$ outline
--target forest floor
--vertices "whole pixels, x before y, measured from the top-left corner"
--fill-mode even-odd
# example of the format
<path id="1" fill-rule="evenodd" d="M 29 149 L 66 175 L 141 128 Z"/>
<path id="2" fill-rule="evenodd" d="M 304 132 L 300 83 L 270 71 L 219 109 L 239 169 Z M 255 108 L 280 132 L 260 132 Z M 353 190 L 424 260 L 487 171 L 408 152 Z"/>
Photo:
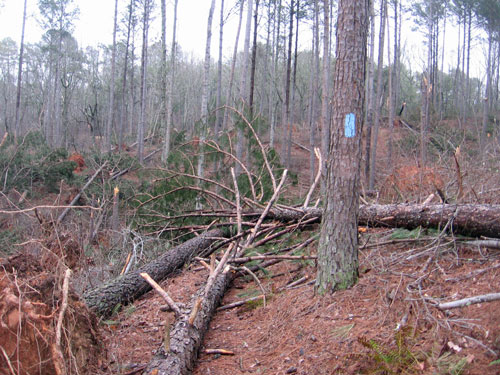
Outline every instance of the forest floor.
<path id="1" fill-rule="evenodd" d="M 435 304 L 498 291 L 500 276 L 500 251 L 470 246 L 449 235 L 433 231 L 402 231 L 398 229 L 360 228 L 359 282 L 351 289 L 324 296 L 316 295 L 314 287 L 316 269 L 313 261 L 284 261 L 258 274 L 261 286 L 248 276 L 237 277 L 221 305 L 260 295 L 265 290 L 266 298 L 253 301 L 236 308 L 217 311 L 201 349 L 194 375 L 257 374 L 468 374 L 473 375 L 500 374 L 498 359 L 492 352 L 500 353 L 500 300 L 444 311 L 435 308 Z M 33 216 L 0 217 L 0 229 L 6 233 L 13 228 L 24 228 L 24 255 L 0 259 L 0 347 L 0 375 L 45 374 L 63 373 L 57 366 L 57 353 L 67 354 L 85 368 L 84 374 L 123 375 L 139 374 L 163 342 L 172 313 L 165 312 L 163 299 L 155 292 L 151 291 L 107 320 L 96 322 L 74 294 L 70 294 L 68 311 L 64 317 L 66 330 L 59 347 L 53 334 L 59 319 L 64 272 L 56 267 L 59 248 L 74 249 L 75 274 L 72 279 L 75 285 L 100 280 L 105 276 L 93 274 L 96 269 L 88 249 L 81 248 L 87 219 L 77 215 L 59 232 L 44 232 L 44 223 L 34 224 Z M 160 284 L 175 301 L 186 303 L 207 278 L 209 271 L 194 262 Z M 482 173 L 478 168 L 462 166 L 466 171 L 465 195 L 485 203 L 500 203 L 496 197 L 499 174 Z M 309 154 L 301 147 L 293 147 L 293 165 L 298 174 L 298 185 L 288 187 L 287 196 L 304 198 L 309 186 Z M 449 191 L 455 189 L 453 158 L 449 162 L 437 164 L 425 186 L 418 186 L 419 194 L 429 194 L 436 185 L 436 175 L 441 173 Z M 4 359 L 21 347 L 27 365 L 22 369 Z M 415 194 L 415 178 L 398 185 L 398 193 L 408 198 Z M 59 203 L 64 197 L 42 195 L 30 206 Z M 319 233 L 317 225 L 314 230 L 297 233 L 298 239 L 304 240 Z M 407 172 L 415 170 L 408 158 L 399 160 L 396 165 L 403 166 Z M 303 255 L 316 255 L 317 240 L 303 250 Z M 230 350 L 231 355 L 207 354 L 206 349 Z M 101 247 L 109 246 L 109 238 L 105 235 L 97 241 Z M 379 140 L 384 146 L 387 133 L 382 129 Z M 125 177 L 134 182 L 138 177 L 131 173 Z M 80 350 L 69 349 L 71 339 Z M 278 241 L 272 245 L 277 248 L 287 246 Z M 378 151 L 382 157 L 386 151 L 382 146 Z M 65 253 L 66 261 L 73 259 L 70 253 Z M 379 181 L 388 180 L 382 171 Z M 288 286 L 301 279 L 299 285 Z"/>
<path id="2" fill-rule="evenodd" d="M 369 243 L 360 253 L 360 278 L 358 284 L 351 289 L 328 296 L 317 296 L 314 291 L 315 268 L 309 264 L 288 262 L 273 266 L 260 280 L 268 296 L 264 307 L 262 299 L 233 309 L 219 311 L 211 323 L 194 374 L 347 374 L 500 374 L 500 365 L 490 365 L 496 358 L 486 348 L 500 350 L 500 301 L 478 304 L 443 312 L 431 305 L 430 300 L 443 302 L 496 291 L 500 277 L 500 253 L 459 246 L 445 248 L 432 243 L 412 245 L 411 241 L 385 245 L 394 230 L 370 230 L 363 234 L 363 243 L 370 239 Z M 109 359 L 107 374 L 128 374 L 148 363 L 162 342 L 168 313 L 159 309 L 165 303 L 154 291 L 149 293 L 109 321 L 104 335 Z M 194 265 L 161 284 L 175 301 L 186 302 L 207 277 L 209 272 Z M 223 305 L 261 294 L 261 290 L 252 279 L 238 278 L 223 301 Z M 233 355 L 205 354 L 204 349 L 222 349 L 232 351 Z M 299 278 L 307 278 L 303 283 L 291 288 L 286 286 Z M 311 246 L 307 252 L 314 255 L 316 246 Z"/>

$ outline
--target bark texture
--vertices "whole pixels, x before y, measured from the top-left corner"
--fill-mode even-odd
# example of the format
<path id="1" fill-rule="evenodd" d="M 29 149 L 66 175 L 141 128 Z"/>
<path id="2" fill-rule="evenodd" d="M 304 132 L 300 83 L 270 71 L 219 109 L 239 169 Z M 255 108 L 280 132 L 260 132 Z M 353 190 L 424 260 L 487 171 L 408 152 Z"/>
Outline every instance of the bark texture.
<path id="1" fill-rule="evenodd" d="M 450 221 L 449 229 L 457 234 L 475 237 L 483 236 L 487 237 L 500 238 L 500 205 L 474 204 L 425 205 L 409 204 L 392 204 L 390 205 L 361 205 L 359 210 L 358 223 L 362 225 L 396 227 L 411 229 L 419 227 L 432 228 L 443 228 Z M 278 210 L 274 209 L 269 213 L 268 218 L 286 221 L 296 221 L 316 217 L 320 220 L 322 215 L 322 209 L 314 209 Z"/>
<path id="2" fill-rule="evenodd" d="M 84 298 L 88 306 L 97 314 L 104 317 L 110 316 L 115 307 L 119 304 L 125 305 L 129 303 L 151 290 L 151 286 L 140 276 L 141 271 L 147 273 L 157 282 L 165 279 L 176 270 L 184 265 L 190 259 L 201 251 L 207 248 L 217 240 L 227 234 L 222 230 L 212 230 L 171 249 L 154 261 L 147 264 L 136 271 L 123 275 L 98 288 L 85 293 Z"/>
<path id="3" fill-rule="evenodd" d="M 335 66 L 330 143 L 326 181 L 326 195 L 318 251 L 318 268 L 316 285 L 319 293 L 330 292 L 340 289 L 345 289 L 355 284 L 358 276 L 358 236 L 357 225 L 359 206 L 359 191 L 361 148 L 365 86 L 366 52 L 369 0 L 339 0 L 338 7 L 336 62 Z"/>
<path id="4" fill-rule="evenodd" d="M 212 317 L 230 284 L 232 277 L 232 273 L 221 273 L 217 278 L 214 284 L 203 301 L 196 317 L 196 318 L 191 326 L 188 322 L 190 311 L 185 309 L 180 317 L 176 321 L 170 332 L 170 344 L 167 352 L 164 345 L 159 349 L 152 360 L 148 365 L 143 374 L 153 375 L 186 375 L 192 373 L 204 335 L 207 330 Z M 193 298 L 191 306 L 194 306 L 196 302 L 203 294 L 205 286 L 205 284 Z"/>

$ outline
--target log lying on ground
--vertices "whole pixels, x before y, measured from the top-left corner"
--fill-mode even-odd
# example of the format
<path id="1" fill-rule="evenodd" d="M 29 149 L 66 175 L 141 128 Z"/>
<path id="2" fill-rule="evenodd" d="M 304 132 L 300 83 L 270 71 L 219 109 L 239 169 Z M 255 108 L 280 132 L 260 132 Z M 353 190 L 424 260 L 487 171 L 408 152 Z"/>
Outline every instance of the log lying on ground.
<path id="1" fill-rule="evenodd" d="M 151 286 L 140 276 L 141 271 L 147 273 L 157 282 L 163 280 L 176 270 L 184 265 L 187 261 L 207 248 L 217 240 L 228 235 L 224 230 L 217 229 L 205 233 L 189 240 L 176 247 L 169 249 L 166 253 L 155 260 L 145 265 L 136 271 L 123 275 L 109 282 L 102 286 L 88 292 L 84 296 L 87 305 L 97 314 L 104 317 L 111 315 L 115 307 L 119 304 L 125 305 L 129 303 L 151 290 Z"/>
<path id="2" fill-rule="evenodd" d="M 221 301 L 232 280 L 232 272 L 219 274 L 203 301 L 192 325 L 188 323 L 191 311 L 188 308 L 183 311 L 181 316 L 177 318 L 175 323 L 170 332 L 170 343 L 167 348 L 163 344 L 142 374 L 153 375 L 186 375 L 192 373 L 204 335 L 208 329 L 210 321 Z M 204 285 L 193 298 L 191 306 L 194 306 L 196 301 L 204 294 Z"/>
<path id="3" fill-rule="evenodd" d="M 396 227 L 411 229 L 419 227 L 432 228 L 444 228 L 450 221 L 449 229 L 458 234 L 475 237 L 483 236 L 487 237 L 500 238 L 500 205 L 474 204 L 421 205 L 409 204 L 392 204 L 390 205 L 361 205 L 360 208 L 358 221 L 360 225 Z M 322 209 L 304 209 L 273 209 L 267 217 L 283 221 L 297 221 L 315 217 L 321 219 Z"/>

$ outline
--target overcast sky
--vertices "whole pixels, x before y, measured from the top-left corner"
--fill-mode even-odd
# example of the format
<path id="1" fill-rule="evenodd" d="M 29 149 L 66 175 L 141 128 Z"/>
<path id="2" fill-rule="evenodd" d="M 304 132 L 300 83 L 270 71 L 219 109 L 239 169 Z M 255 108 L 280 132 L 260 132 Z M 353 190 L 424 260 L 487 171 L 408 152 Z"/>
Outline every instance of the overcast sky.
<path id="1" fill-rule="evenodd" d="M 79 19 L 74 22 L 75 26 L 74 36 L 81 47 L 112 43 L 112 35 L 114 8 L 114 0 L 74 0 L 80 10 Z M 198 59 L 203 59 L 206 40 L 207 19 L 210 4 L 210 0 L 179 0 L 178 11 L 178 27 L 177 40 L 184 52 L 191 53 Z M 19 43 L 21 34 L 23 4 L 24 0 L 3 0 L 4 5 L 0 10 L 0 39 L 10 37 Z M 403 58 L 405 64 L 411 64 L 413 70 L 421 71 L 425 60 L 426 52 L 422 39 L 421 33 L 411 31 L 408 21 L 405 21 L 402 39 L 403 46 L 405 50 Z M 28 17 L 26 25 L 26 42 L 39 42 L 42 31 L 38 23 L 38 0 L 28 0 Z M 453 28 L 448 22 L 446 34 L 445 71 L 456 64 L 456 55 L 458 30 Z M 237 14 L 233 14 L 229 19 L 224 29 L 225 33 L 224 42 L 224 54 L 226 58 L 231 57 L 234 45 L 237 23 Z M 484 74 L 484 48 L 478 46 L 474 52 L 471 74 L 482 78 Z M 155 15 L 150 34 L 150 44 L 159 39 L 161 19 L 160 12 L 160 1 L 155 1 L 156 5 Z M 212 56 L 216 56 L 218 47 L 219 2 L 217 0 L 213 23 L 212 48 Z M 305 25 L 300 38 L 301 48 L 310 48 L 310 32 Z M 173 9 L 173 0 L 167 0 L 167 29 L 170 35 L 171 31 Z M 130 1 L 119 0 L 120 12 L 122 13 Z M 243 43 L 243 31 L 240 37 L 240 49 Z M 170 45 L 171 36 L 167 36 Z M 261 35 L 266 34 L 262 28 Z M 231 0 L 229 6 L 234 6 Z"/>
<path id="2" fill-rule="evenodd" d="M 75 26 L 74 36 L 81 47 L 112 43 L 112 35 L 114 11 L 114 0 L 75 0 L 80 10 L 79 19 L 74 22 Z M 205 0 L 179 0 L 178 13 L 178 42 L 186 52 L 192 52 L 200 59 L 204 54 L 204 47 L 206 40 L 207 19 L 210 2 Z M 23 5 L 24 0 L 4 0 L 4 5 L 0 10 L 0 39 L 10 37 L 19 43 L 21 36 Z M 38 0 L 28 0 L 28 17 L 26 25 L 26 42 L 39 42 L 42 31 L 37 21 L 38 15 Z M 159 5 L 160 1 L 156 1 L 157 5 L 150 35 L 150 41 L 158 40 L 161 21 Z M 173 9 L 173 0 L 167 0 L 167 30 L 171 33 Z M 124 11 L 129 2 L 121 0 L 119 2 L 120 12 Z M 213 28 L 218 30 L 218 15 L 214 14 Z M 216 46 L 219 36 L 214 34 L 212 46 Z M 233 48 L 228 45 L 235 42 L 227 40 L 228 50 Z M 231 23 L 237 23 L 234 16 Z"/>

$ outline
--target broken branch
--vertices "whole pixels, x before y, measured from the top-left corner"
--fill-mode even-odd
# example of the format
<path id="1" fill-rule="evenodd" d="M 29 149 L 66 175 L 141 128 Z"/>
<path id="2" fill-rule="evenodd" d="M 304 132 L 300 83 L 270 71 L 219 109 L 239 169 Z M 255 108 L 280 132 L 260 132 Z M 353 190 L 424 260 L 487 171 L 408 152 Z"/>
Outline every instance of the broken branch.
<path id="1" fill-rule="evenodd" d="M 174 313 L 177 318 L 181 315 L 181 311 L 177 305 L 171 298 L 165 290 L 157 283 L 146 273 L 140 273 L 140 276 L 144 278 L 160 295 L 165 301 L 170 308 Z"/>
<path id="2" fill-rule="evenodd" d="M 443 310 L 456 308 L 468 306 L 472 304 L 476 304 L 485 302 L 489 302 L 497 300 L 500 300 L 500 293 L 493 293 L 471 297 L 458 300 L 445 303 L 441 303 L 437 305 L 437 308 Z"/>

